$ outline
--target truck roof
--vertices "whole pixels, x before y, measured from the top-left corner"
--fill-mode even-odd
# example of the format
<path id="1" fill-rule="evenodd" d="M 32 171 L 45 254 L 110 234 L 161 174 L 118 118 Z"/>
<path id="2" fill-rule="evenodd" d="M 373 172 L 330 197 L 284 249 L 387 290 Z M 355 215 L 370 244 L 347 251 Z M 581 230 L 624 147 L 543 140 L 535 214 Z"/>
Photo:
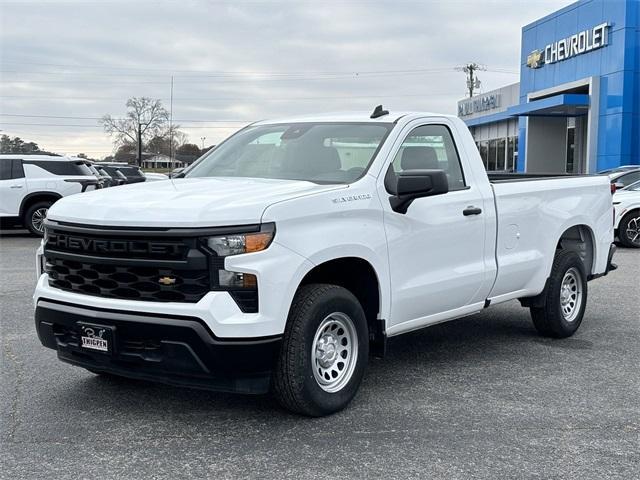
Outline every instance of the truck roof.
<path id="1" fill-rule="evenodd" d="M 308 115 L 264 120 L 253 123 L 252 125 L 265 125 L 283 123 L 329 122 L 354 122 L 377 123 L 392 123 L 397 121 L 403 117 L 426 117 L 430 116 L 447 117 L 456 117 L 452 115 L 445 115 L 427 112 L 395 111 L 390 111 L 389 114 L 372 119 L 371 116 L 371 111 L 358 111 L 356 112 L 336 112 L 320 114 L 312 114 Z"/>

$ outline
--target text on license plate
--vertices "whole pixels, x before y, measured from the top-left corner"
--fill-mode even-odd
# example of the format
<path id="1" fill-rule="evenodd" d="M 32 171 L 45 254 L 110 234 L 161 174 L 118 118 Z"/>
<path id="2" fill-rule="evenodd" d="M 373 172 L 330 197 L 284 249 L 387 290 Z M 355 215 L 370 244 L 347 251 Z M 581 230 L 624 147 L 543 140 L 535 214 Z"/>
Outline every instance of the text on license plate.
<path id="1" fill-rule="evenodd" d="M 89 337 L 81 336 L 82 343 L 82 347 L 85 348 L 90 349 L 107 352 L 108 350 L 108 341 L 104 339 L 95 337 Z"/>

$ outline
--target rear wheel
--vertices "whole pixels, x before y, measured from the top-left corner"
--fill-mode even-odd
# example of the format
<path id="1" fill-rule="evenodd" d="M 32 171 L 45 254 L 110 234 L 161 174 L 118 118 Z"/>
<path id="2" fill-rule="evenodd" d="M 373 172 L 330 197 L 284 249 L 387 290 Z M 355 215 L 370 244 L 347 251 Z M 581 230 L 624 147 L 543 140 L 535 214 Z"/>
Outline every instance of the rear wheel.
<path id="1" fill-rule="evenodd" d="M 52 204 L 52 202 L 46 201 L 38 202 L 30 206 L 26 211 L 24 215 L 24 225 L 32 234 L 43 237 L 44 233 L 44 222 L 49 208 Z"/>
<path id="2" fill-rule="evenodd" d="M 311 416 L 327 415 L 343 409 L 354 397 L 362 380 L 368 359 L 368 329 L 363 309 L 357 299 L 347 290 L 339 286 L 323 284 L 312 284 L 301 287 L 294 298 L 284 335 L 282 347 L 274 375 L 274 393 L 281 404 L 289 410 Z"/>
<path id="3" fill-rule="evenodd" d="M 640 248 L 640 210 L 636 210 L 628 213 L 621 219 L 618 229 L 618 236 L 621 244 L 622 243 L 625 247 Z"/>
<path id="4" fill-rule="evenodd" d="M 587 300 L 587 278 L 583 262 L 577 253 L 570 251 L 561 251 L 556 254 L 544 299 L 544 307 L 531 307 L 530 310 L 534 325 L 541 335 L 558 338 L 570 337 L 579 327 L 583 318 Z"/>

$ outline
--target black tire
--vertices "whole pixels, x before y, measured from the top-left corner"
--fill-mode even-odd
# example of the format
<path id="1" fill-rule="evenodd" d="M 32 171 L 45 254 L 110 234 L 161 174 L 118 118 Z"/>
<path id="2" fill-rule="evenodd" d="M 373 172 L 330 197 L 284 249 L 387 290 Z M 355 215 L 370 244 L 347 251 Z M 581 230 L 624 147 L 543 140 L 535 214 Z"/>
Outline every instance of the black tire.
<path id="1" fill-rule="evenodd" d="M 46 216 L 46 213 L 53 202 L 47 201 L 40 201 L 42 202 L 37 202 L 32 205 L 25 211 L 23 219 L 24 225 L 32 234 L 42 237 L 44 233 L 41 227 L 41 223 L 38 223 L 39 216 L 42 212 L 44 210 Z"/>
<path id="2" fill-rule="evenodd" d="M 580 256 L 576 253 L 571 251 L 559 251 L 555 257 L 544 298 L 544 307 L 530 307 L 532 319 L 536 329 L 540 335 L 557 338 L 564 338 L 573 335 L 579 327 L 583 318 L 587 301 L 587 274 Z M 563 310 L 562 293 L 565 276 L 569 277 L 567 300 L 565 304 L 566 310 Z M 574 307 L 571 309 L 571 292 L 575 293 Z M 571 283 L 571 274 L 575 282 Z M 575 284 L 575 290 L 571 289 Z M 566 313 L 568 309 L 571 313 Z"/>
<path id="3" fill-rule="evenodd" d="M 368 327 L 364 312 L 359 302 L 351 292 L 339 286 L 324 284 L 311 284 L 300 287 L 294 298 L 287 321 L 281 349 L 274 374 L 273 389 L 276 397 L 283 407 L 293 412 L 316 417 L 330 414 L 345 408 L 355 395 L 363 378 L 368 360 L 369 345 L 368 340 Z M 342 377 L 343 385 L 336 391 L 330 392 L 326 390 L 329 386 L 322 387 L 314 372 L 315 367 L 318 377 L 323 375 L 321 366 L 312 350 L 316 337 L 332 330 L 318 329 L 323 324 L 341 316 L 346 317 L 351 321 L 352 332 L 357 338 L 357 349 L 353 341 L 350 345 L 357 354 L 352 362 L 348 362 Z M 339 355 L 334 355 L 336 366 L 340 363 Z M 327 381 L 335 381 L 328 376 Z M 331 316 L 338 312 L 338 317 Z"/>
<path id="4" fill-rule="evenodd" d="M 640 210 L 636 210 L 626 214 L 620 221 L 618 229 L 618 237 L 621 244 L 626 247 L 633 248 L 640 248 Z"/>

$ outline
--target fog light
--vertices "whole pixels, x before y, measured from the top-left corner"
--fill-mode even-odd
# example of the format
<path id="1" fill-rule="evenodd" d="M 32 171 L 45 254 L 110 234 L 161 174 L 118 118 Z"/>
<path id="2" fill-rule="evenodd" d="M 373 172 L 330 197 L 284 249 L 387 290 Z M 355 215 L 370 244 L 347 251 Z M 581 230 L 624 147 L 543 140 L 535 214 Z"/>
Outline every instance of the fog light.
<path id="1" fill-rule="evenodd" d="M 255 275 L 245 273 L 228 271 L 226 270 L 219 270 L 219 282 L 220 286 L 224 287 L 235 288 L 257 288 L 257 279 Z"/>

